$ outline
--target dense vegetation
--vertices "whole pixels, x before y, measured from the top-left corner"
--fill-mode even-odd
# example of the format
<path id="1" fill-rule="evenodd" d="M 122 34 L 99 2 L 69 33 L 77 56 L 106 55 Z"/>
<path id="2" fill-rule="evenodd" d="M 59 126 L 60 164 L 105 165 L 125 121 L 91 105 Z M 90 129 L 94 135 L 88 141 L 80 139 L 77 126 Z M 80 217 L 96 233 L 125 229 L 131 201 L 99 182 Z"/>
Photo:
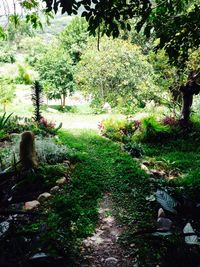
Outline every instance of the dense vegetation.
<path id="1" fill-rule="evenodd" d="M 47 3 L 47 10 L 38 11 L 38 1 L 28 1 L 22 0 L 20 6 L 23 16 L 17 13 L 19 6 L 14 6 L 13 10 L 4 5 L 4 12 L 8 23 L 0 28 L 0 123 L 0 182 L 1 198 L 0 235 L 1 245 L 0 266 L 45 266 L 81 266 L 84 256 L 82 241 L 95 232 L 98 223 L 99 211 L 102 197 L 107 194 L 113 203 L 112 212 L 124 230 L 118 241 L 131 259 L 130 266 L 149 267 L 156 266 L 169 267 L 198 267 L 200 262 L 199 239 L 200 232 L 199 201 L 199 135 L 200 131 L 199 112 L 199 96 L 192 98 L 200 93 L 199 48 L 199 1 L 115 1 L 74 1 L 61 1 L 60 5 L 61 11 L 75 14 L 80 7 L 84 8 L 82 15 L 71 18 L 56 14 L 51 26 L 46 24 L 54 17 L 52 11 L 58 12 L 58 1 L 43 0 Z M 60 130 L 63 125 L 73 128 L 68 120 L 73 114 L 79 120 L 74 124 L 89 125 L 91 118 L 102 118 L 98 125 L 99 131 L 95 130 Z M 32 149 L 30 153 L 22 151 L 24 136 L 31 137 L 32 143 L 26 146 Z M 36 207 L 30 207 L 32 201 L 36 201 Z M 28 154 L 24 161 L 23 153 Z M 10 251 L 14 251 L 11 258 Z"/>

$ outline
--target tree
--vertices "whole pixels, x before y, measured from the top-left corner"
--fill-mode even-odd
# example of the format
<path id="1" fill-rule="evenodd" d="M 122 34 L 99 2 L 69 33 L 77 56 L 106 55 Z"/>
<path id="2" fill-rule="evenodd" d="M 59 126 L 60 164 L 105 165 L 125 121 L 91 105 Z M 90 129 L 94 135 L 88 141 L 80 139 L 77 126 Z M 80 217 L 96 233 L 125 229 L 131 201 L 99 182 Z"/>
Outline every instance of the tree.
<path id="1" fill-rule="evenodd" d="M 15 87 L 11 80 L 8 78 L 1 76 L 0 79 L 0 103 L 1 105 L 2 103 L 4 112 L 6 112 L 6 105 L 10 103 L 11 103 L 15 96 Z"/>
<path id="2" fill-rule="evenodd" d="M 89 36 L 88 31 L 88 24 L 85 19 L 77 16 L 73 18 L 69 25 L 67 25 L 63 32 L 60 34 L 59 39 L 64 50 L 66 50 L 70 55 L 75 65 L 80 59 L 80 58 L 82 51 L 86 46 L 88 39 Z"/>
<path id="3" fill-rule="evenodd" d="M 100 30 L 107 35 L 117 37 L 120 33 L 120 29 L 129 30 L 131 29 L 128 19 L 137 18 L 136 28 L 139 32 L 143 27 L 144 31 L 144 34 L 148 37 L 154 34 L 159 40 L 158 48 L 164 48 L 169 55 L 171 60 L 181 64 L 186 61 L 191 50 L 198 48 L 200 40 L 199 41 L 200 19 L 200 0 L 181 0 L 177 1 L 171 0 L 166 1 L 160 0 L 150 1 L 152 0 L 131 0 L 127 1 L 123 0 L 99 0 L 101 1 L 93 0 L 71 0 L 67 1 L 53 0 L 43 0 L 46 5 L 46 9 L 42 8 L 39 0 L 23 0 L 19 2 L 15 0 L 13 2 L 13 11 L 10 15 L 5 6 L 0 6 L 7 17 L 12 19 L 17 26 L 20 18 L 19 12 L 16 12 L 16 6 L 19 5 L 23 12 L 21 12 L 28 22 L 31 22 L 34 27 L 42 26 L 41 16 L 40 15 L 42 11 L 47 17 L 47 21 L 52 15 L 52 9 L 56 14 L 61 8 L 62 14 L 66 12 L 70 15 L 80 13 L 80 10 L 84 10 L 81 15 L 86 18 L 89 24 L 89 30 L 93 35 Z M 41 12 L 37 12 L 39 8 Z"/>
<path id="4" fill-rule="evenodd" d="M 88 21 L 90 33 L 100 35 L 100 33 L 105 34 L 109 36 L 118 37 L 120 33 L 120 29 L 124 29 L 126 31 L 130 31 L 131 27 L 128 20 L 137 17 L 136 30 L 139 31 L 143 29 L 145 35 L 149 37 L 153 34 L 159 41 L 156 47 L 158 49 L 163 48 L 169 56 L 170 61 L 176 64 L 181 68 L 185 67 L 185 63 L 188 59 L 189 54 L 194 50 L 198 49 L 200 42 L 199 34 L 200 30 L 200 0 L 181 0 L 177 1 L 171 0 L 153 0 L 155 1 L 147 0 L 98 0 L 80 0 L 82 1 L 74 0 L 67 1 L 55 0 L 43 0 L 46 4 L 46 13 L 48 14 L 53 10 L 56 12 L 61 9 L 62 13 L 77 14 L 81 8 L 83 10 L 82 15 Z M 35 0 L 23 0 L 20 5 L 30 10 L 36 8 L 39 1 Z M 35 26 L 40 23 L 36 14 L 27 17 L 30 22 Z"/>
<path id="5" fill-rule="evenodd" d="M 143 28 L 144 33 L 148 38 L 153 34 L 159 41 L 155 49 L 164 49 L 168 55 L 171 62 L 176 64 L 178 67 L 183 69 L 191 51 L 198 49 L 200 44 L 199 32 L 200 32 L 200 0 L 190 0 L 192 1 L 182 0 L 177 1 L 171 0 L 166 1 L 160 0 L 151 1 L 149 0 L 131 0 L 127 1 L 121 0 L 117 1 L 109 0 L 106 1 L 102 0 L 84 0 L 80 1 L 72 0 L 68 2 L 56 0 L 52 3 L 52 0 L 44 0 L 47 5 L 47 10 L 53 10 L 57 11 L 59 6 L 62 8 L 62 12 L 68 12 L 69 14 L 76 13 L 79 8 L 83 6 L 84 10 L 82 16 L 86 18 L 89 23 L 89 29 L 92 34 L 99 33 L 101 28 L 106 35 L 116 37 L 120 35 L 120 28 L 127 30 L 132 29 L 129 23 L 129 19 L 136 17 L 139 19 L 136 25 L 136 30 L 139 31 Z M 198 92 L 198 83 L 194 82 L 193 85 L 196 89 L 187 91 L 189 92 L 182 95 L 183 111 L 188 104 L 187 110 L 189 111 L 192 104 L 193 95 L 193 91 Z M 190 116 L 182 116 L 182 118 L 186 123 Z M 188 80 L 185 86 L 186 91 L 189 87 L 186 85 L 191 82 Z M 187 77 L 191 77 L 193 70 Z"/>
<path id="6" fill-rule="evenodd" d="M 46 21 L 48 24 L 51 17 L 52 19 L 52 12 L 46 12 L 46 11 L 42 5 L 40 0 L 19 0 L 21 1 L 15 0 L 12 1 L 8 0 L 4 0 L 0 2 L 0 13 L 2 18 L 1 22 L 3 26 L 0 26 L 0 37 L 3 38 L 7 38 L 9 35 L 6 34 L 5 29 L 9 31 L 10 24 L 12 26 L 18 31 L 17 28 L 19 28 L 26 22 L 27 24 L 31 24 L 33 28 L 37 28 L 39 26 L 41 29 L 43 26 L 43 19 L 44 17 Z M 15 31 L 14 33 L 13 30 L 11 36 L 15 35 Z M 30 34 L 30 30 L 29 33 L 27 34 Z M 27 28 L 27 26 L 24 27 Z"/>
<path id="7" fill-rule="evenodd" d="M 88 94 L 92 94 L 95 102 L 101 105 L 105 102 L 109 102 L 114 106 L 120 105 L 124 107 L 128 107 L 143 106 L 146 100 L 159 100 L 159 95 L 158 88 L 155 84 L 155 78 L 154 71 L 150 63 L 148 63 L 147 58 L 141 51 L 138 46 L 130 44 L 129 42 L 118 39 L 114 40 L 106 38 L 101 39 L 100 51 L 97 51 L 95 41 L 91 41 L 82 56 L 80 61 L 77 66 L 76 75 L 76 80 L 78 87 Z M 162 95 L 167 93 L 162 91 Z"/>
<path id="8" fill-rule="evenodd" d="M 95 34 L 95 31 L 98 30 L 99 25 L 102 25 L 102 29 L 105 34 L 109 36 L 111 35 L 115 37 L 119 36 L 119 28 L 130 30 L 131 28 L 128 20 L 134 17 L 139 18 L 136 27 L 137 31 L 141 30 L 142 26 L 144 29 L 144 33 L 148 38 L 154 30 L 155 38 L 159 38 L 160 41 L 157 47 L 165 49 L 169 55 L 176 63 L 185 61 L 188 58 L 189 50 L 198 48 L 200 42 L 198 33 L 200 29 L 200 4 L 199 0 L 191 0 L 193 1 L 181 0 L 177 1 L 171 0 L 167 1 L 159 0 L 152 1 L 148 0 L 134 0 L 124 1 L 110 0 L 104 1 L 88 0 L 76 1 L 78 0 L 62 1 L 57 0 L 53 1 L 49 0 L 43 0 L 46 2 L 48 11 L 53 9 L 56 13 L 60 6 L 63 13 L 76 14 L 80 7 L 84 8 L 82 16 L 86 18 L 89 23 L 89 29 L 91 33 Z"/>
<path id="9" fill-rule="evenodd" d="M 70 57 L 62 48 L 55 45 L 50 46 L 48 50 L 41 58 L 37 63 L 36 66 L 39 73 L 41 81 L 45 84 L 45 88 L 50 90 L 46 91 L 49 98 L 60 99 L 63 107 L 65 106 L 66 97 L 68 93 L 71 93 L 74 89 L 74 85 L 73 70 L 72 61 Z"/>

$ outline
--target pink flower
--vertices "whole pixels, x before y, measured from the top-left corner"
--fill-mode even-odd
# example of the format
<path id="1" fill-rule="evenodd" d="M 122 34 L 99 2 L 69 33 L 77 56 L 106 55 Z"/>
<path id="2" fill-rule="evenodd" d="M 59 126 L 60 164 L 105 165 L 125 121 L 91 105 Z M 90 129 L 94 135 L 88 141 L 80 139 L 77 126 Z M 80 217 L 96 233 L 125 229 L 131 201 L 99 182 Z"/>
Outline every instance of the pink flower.
<path id="1" fill-rule="evenodd" d="M 50 128 L 51 129 L 55 128 L 55 123 L 51 121 L 49 123 L 47 120 L 47 118 L 46 120 L 43 116 L 40 120 L 40 124 L 46 128 Z"/>
<path id="2" fill-rule="evenodd" d="M 177 122 L 176 118 L 168 116 L 166 116 L 162 121 L 164 125 L 167 125 L 172 126 L 176 124 Z"/>

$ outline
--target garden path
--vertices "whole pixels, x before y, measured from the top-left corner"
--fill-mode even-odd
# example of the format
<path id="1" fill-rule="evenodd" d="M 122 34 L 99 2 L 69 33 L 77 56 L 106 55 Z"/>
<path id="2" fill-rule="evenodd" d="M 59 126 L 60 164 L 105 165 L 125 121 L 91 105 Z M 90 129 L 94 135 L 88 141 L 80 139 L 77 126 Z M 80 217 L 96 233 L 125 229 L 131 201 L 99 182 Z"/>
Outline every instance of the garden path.
<path id="1" fill-rule="evenodd" d="M 117 221 L 113 213 L 112 201 L 109 193 L 105 193 L 100 205 L 99 212 L 99 221 L 98 225 L 94 234 L 83 241 L 83 251 L 84 259 L 81 265 L 82 267 L 86 266 L 95 267 L 100 267 L 105 266 L 109 267 L 114 266 L 122 267 L 131 266 L 131 260 L 129 256 L 123 248 L 119 245 L 118 240 L 119 236 L 123 233 L 123 227 Z"/>
<path id="2" fill-rule="evenodd" d="M 88 208 L 81 212 L 82 217 L 87 218 L 89 223 L 85 225 L 85 230 L 91 222 L 97 228 L 83 240 L 82 247 L 82 260 L 76 266 L 89 267 L 109 267 L 113 266 L 124 267 L 133 266 L 133 260 L 126 250 L 121 247 L 118 241 L 118 239 L 125 227 L 118 222 L 115 215 L 116 214 L 115 205 L 112 201 L 112 187 L 117 187 L 113 179 L 118 178 L 117 168 L 118 164 L 116 162 L 121 157 L 127 156 L 132 163 L 133 159 L 126 153 L 122 152 L 120 146 L 107 139 L 100 136 L 96 131 L 88 130 L 79 130 L 69 131 L 65 132 L 61 132 L 59 137 L 61 141 L 76 150 L 76 156 L 78 151 L 79 162 L 77 163 L 72 175 L 72 181 L 74 184 L 74 190 L 79 190 L 81 205 L 86 205 L 83 203 L 84 197 L 88 198 L 92 194 L 93 198 Z M 93 209 L 98 210 L 99 211 L 90 218 L 90 211 L 87 209 Z"/>

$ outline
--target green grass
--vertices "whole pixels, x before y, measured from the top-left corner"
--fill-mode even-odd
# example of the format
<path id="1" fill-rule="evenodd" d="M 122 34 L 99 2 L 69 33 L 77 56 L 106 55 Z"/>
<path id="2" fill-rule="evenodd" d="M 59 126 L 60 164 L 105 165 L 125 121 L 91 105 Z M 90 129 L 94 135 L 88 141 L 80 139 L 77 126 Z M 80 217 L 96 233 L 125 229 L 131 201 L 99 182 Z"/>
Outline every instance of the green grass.
<path id="1" fill-rule="evenodd" d="M 166 180 L 160 179 L 152 181 L 147 174 L 140 169 L 138 162 L 129 155 L 121 150 L 120 145 L 113 142 L 100 136 L 94 131 L 81 131 L 61 132 L 59 136 L 60 141 L 75 150 L 70 157 L 78 162 L 72 176 L 68 207 L 73 210 L 73 223 L 75 231 L 76 240 L 86 237 L 94 231 L 97 222 L 99 202 L 104 192 L 110 192 L 112 198 L 114 202 L 115 215 L 127 228 L 120 240 L 134 257 L 138 257 L 139 266 L 150 267 L 153 263 L 158 262 L 166 254 L 168 245 L 174 243 L 172 235 L 171 243 L 164 239 L 145 239 L 145 236 L 134 237 L 134 232 L 138 230 L 147 229 L 151 229 L 156 226 L 157 213 L 159 206 L 155 201 L 149 201 L 148 197 L 154 194 L 157 188 L 164 187 L 170 187 L 174 192 L 187 194 L 191 197 L 196 197 L 193 193 L 193 188 L 200 185 L 199 173 L 200 171 L 199 163 L 200 159 L 198 142 L 199 143 L 198 133 L 185 136 L 176 140 L 169 140 L 164 143 L 150 144 L 143 144 L 146 158 L 151 158 L 155 161 L 163 161 L 170 169 L 179 168 L 181 176 L 173 180 Z M 131 244 L 135 244 L 135 248 L 131 248 Z M 185 240 L 178 240 L 179 244 Z"/>
<path id="2" fill-rule="evenodd" d="M 199 175 L 200 171 L 200 148 L 199 144 L 200 140 L 199 134 L 199 130 L 195 131 L 195 128 L 194 131 L 185 135 L 185 136 L 177 138 L 177 140 L 169 140 L 163 144 L 159 143 L 155 144 L 145 144 L 144 147 L 146 156 L 152 157 L 157 161 L 162 161 L 167 162 L 171 169 L 176 168 L 180 169 L 180 177 L 171 181 L 173 185 L 178 185 L 186 187 L 185 189 L 191 188 L 195 187 L 200 186 L 200 179 Z"/>
<path id="3" fill-rule="evenodd" d="M 66 186 L 64 195 L 59 194 L 53 198 L 50 204 L 50 211 L 46 221 L 51 230 L 46 238 L 49 240 L 61 240 L 60 236 L 62 232 L 63 246 L 70 250 L 76 247 L 80 240 L 92 234 L 95 230 L 98 218 L 98 210 L 100 201 L 104 192 L 109 192 L 114 202 L 116 217 L 128 226 L 134 219 L 138 222 L 132 229 L 138 229 L 151 226 L 155 223 L 153 217 L 156 216 L 156 212 L 152 211 L 151 204 L 146 199 L 154 190 L 150 183 L 148 177 L 139 167 L 137 162 L 129 155 L 121 150 L 120 145 L 113 142 L 98 135 L 96 131 L 88 130 L 75 131 L 60 132 L 59 137 L 59 142 L 66 145 L 71 148 L 70 157 L 72 162 L 76 163 L 75 168 L 71 175 L 71 180 L 70 184 Z"/>
<path id="4" fill-rule="evenodd" d="M 97 129 L 99 122 L 108 117 L 117 118 L 120 114 L 113 114 L 109 115 L 105 114 L 92 114 L 92 109 L 86 104 L 83 105 L 73 106 L 71 112 L 62 112 L 57 109 L 61 106 L 56 105 L 50 106 L 43 105 L 45 106 L 42 109 L 42 116 L 46 118 L 50 121 L 56 122 L 57 127 L 62 121 L 63 129 Z M 26 117 L 30 118 L 33 117 L 33 113 L 34 109 L 32 105 L 30 94 L 31 91 L 30 86 L 24 85 L 17 85 L 16 96 L 13 103 L 7 105 L 6 110 L 9 113 L 13 113 L 13 116 Z M 0 105 L 0 115 L 3 114 L 3 106 Z M 69 110 L 70 111 L 70 107 Z"/>

